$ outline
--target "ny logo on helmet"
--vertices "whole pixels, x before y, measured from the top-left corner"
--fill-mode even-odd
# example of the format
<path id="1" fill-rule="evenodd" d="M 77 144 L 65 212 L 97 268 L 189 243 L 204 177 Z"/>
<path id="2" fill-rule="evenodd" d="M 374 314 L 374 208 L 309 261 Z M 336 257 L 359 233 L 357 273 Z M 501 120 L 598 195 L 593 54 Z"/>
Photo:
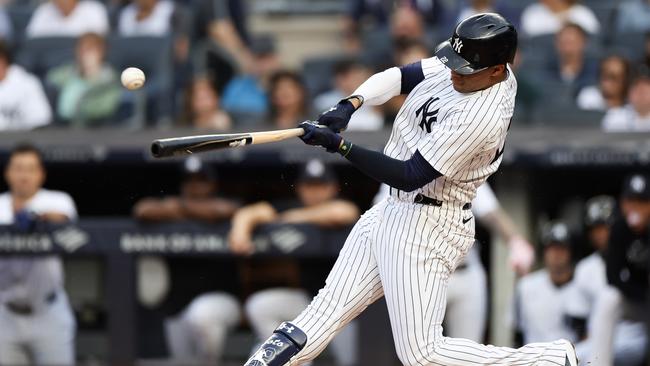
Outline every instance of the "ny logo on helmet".
<path id="1" fill-rule="evenodd" d="M 453 43 L 452 47 L 456 53 L 460 53 L 463 46 L 462 40 L 458 37 L 453 39 Z"/>

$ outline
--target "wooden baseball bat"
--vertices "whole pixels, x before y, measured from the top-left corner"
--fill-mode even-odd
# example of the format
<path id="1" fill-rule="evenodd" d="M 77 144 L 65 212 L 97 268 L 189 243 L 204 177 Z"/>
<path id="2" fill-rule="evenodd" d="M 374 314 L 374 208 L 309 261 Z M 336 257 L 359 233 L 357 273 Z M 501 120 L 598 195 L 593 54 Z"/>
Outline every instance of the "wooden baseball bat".
<path id="1" fill-rule="evenodd" d="M 271 131 L 230 134 L 220 134 L 202 135 L 160 139 L 153 141 L 151 145 L 151 152 L 154 157 L 158 158 L 191 154 L 195 153 L 242 146 L 256 144 L 261 144 L 285 140 L 290 138 L 302 136 L 305 131 L 301 128 L 293 128 Z"/>

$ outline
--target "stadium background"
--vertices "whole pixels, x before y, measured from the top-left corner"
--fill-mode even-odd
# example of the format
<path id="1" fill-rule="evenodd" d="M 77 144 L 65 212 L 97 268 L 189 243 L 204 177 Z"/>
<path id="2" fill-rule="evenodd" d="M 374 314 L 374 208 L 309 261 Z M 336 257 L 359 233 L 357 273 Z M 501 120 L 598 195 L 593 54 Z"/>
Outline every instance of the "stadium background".
<path id="1" fill-rule="evenodd" d="M 175 232 L 226 232 L 227 228 L 183 223 L 173 226 L 142 225 L 131 219 L 134 204 L 143 197 L 178 194 L 181 159 L 153 160 L 147 152 L 152 139 L 213 131 L 248 131 L 290 126 L 319 112 L 313 100 L 333 87 L 335 69 L 342 61 L 355 60 L 369 73 L 383 69 L 426 49 L 430 54 L 439 40 L 445 39 L 462 10 L 472 2 L 439 0 L 431 11 L 362 14 L 361 1 L 329 0 L 179 0 L 174 2 L 180 19 L 162 35 L 121 35 L 118 29 L 120 14 L 128 2 L 104 0 L 112 26 L 106 37 L 107 59 L 117 73 L 126 66 L 140 66 L 148 76 L 146 87 L 136 93 L 121 89 L 112 109 L 100 117 L 77 114 L 62 116 L 59 109 L 59 88 L 52 84 L 47 72 L 74 61 L 77 37 L 48 36 L 30 37 L 25 30 L 39 1 L 5 0 L 0 10 L 0 27 L 17 64 L 41 78 L 54 115 L 44 127 L 14 126 L 0 135 L 0 154 L 4 162 L 15 143 L 27 140 L 43 150 L 48 175 L 46 187 L 71 193 L 81 214 L 77 234 L 87 235 L 80 246 L 55 244 L 50 248 L 35 249 L 10 240 L 0 242 L 2 253 L 53 251 L 65 257 L 66 285 L 78 321 L 77 354 L 81 363 L 157 362 L 167 356 L 161 320 L 176 313 L 201 292 L 218 289 L 241 295 L 242 285 L 235 266 L 240 259 L 220 247 L 206 254 L 198 250 L 146 245 L 129 247 L 121 232 L 161 233 L 171 238 Z M 598 84 L 598 62 L 608 54 L 622 55 L 636 68 L 650 64 L 650 44 L 645 29 L 625 29 L 619 16 L 625 4 L 642 1 L 585 0 L 579 3 L 591 10 L 601 24 L 599 32 L 585 33 L 584 74 L 572 81 L 561 80 L 556 71 L 559 60 L 555 34 L 522 35 L 516 72 L 523 88 L 500 172 L 490 179 L 503 206 L 532 243 L 538 243 L 540 227 L 552 217 L 568 221 L 576 238 L 574 245 L 580 258 L 591 252 L 582 235 L 582 203 L 597 194 L 618 195 L 624 175 L 649 168 L 650 144 L 647 132 L 631 131 L 609 134 L 601 122 L 608 110 L 584 110 L 575 101 L 582 88 Z M 200 157 L 218 172 L 221 194 L 245 202 L 290 197 L 299 166 L 314 157 L 332 163 L 341 183 L 341 196 L 352 200 L 362 210 L 368 209 L 379 186 L 343 161 L 295 140 L 279 144 L 206 154 Z M 304 102 L 288 120 L 272 110 L 297 106 L 284 106 L 273 97 L 252 107 L 237 105 L 247 94 L 233 94 L 229 109 L 224 99 L 228 83 L 245 73 L 268 57 L 277 57 L 273 69 L 295 71 L 304 86 L 293 91 L 304 94 Z M 497 344 L 511 344 L 513 337 L 507 319 L 515 279 L 505 263 L 506 251 L 480 227 L 481 257 L 490 274 L 490 320 L 486 339 Z M 161 305 L 146 307 L 136 300 L 136 262 L 144 253 L 169 256 L 173 289 Z M 359 350 L 363 364 L 396 364 L 385 314 L 379 304 L 362 317 Z M 345 234 L 312 233 L 322 248 L 287 254 L 277 251 L 261 257 L 273 260 L 278 255 L 296 256 L 307 269 L 304 280 L 314 292 L 323 281 Z M 231 122 L 205 128 L 190 119 L 199 114 L 186 108 L 194 79 L 206 74 L 222 104 L 214 103 L 213 114 L 228 114 Z M 349 131 L 351 140 L 380 150 L 387 138 L 398 101 L 378 112 L 381 122 L 367 131 Z M 241 363 L 254 341 L 244 321 L 229 340 L 224 362 Z M 497 1 L 497 9 L 505 9 L 522 30 L 521 12 L 536 1 Z M 317 364 L 328 364 L 327 355 Z"/>

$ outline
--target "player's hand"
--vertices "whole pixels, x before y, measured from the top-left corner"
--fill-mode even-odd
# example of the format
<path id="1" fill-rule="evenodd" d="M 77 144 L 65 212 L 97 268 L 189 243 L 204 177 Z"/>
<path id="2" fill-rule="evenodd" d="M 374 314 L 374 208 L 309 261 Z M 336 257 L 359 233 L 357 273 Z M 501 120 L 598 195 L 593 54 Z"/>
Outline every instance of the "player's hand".
<path id="1" fill-rule="evenodd" d="M 528 273 L 534 263 L 535 257 L 535 252 L 533 246 L 524 238 L 516 236 L 508 241 L 509 251 L 509 264 L 516 273 L 521 276 Z"/>
<path id="2" fill-rule="evenodd" d="M 326 126 L 333 131 L 338 133 L 339 132 L 346 129 L 352 115 L 356 109 L 350 100 L 346 99 L 342 99 L 337 105 L 322 113 L 317 120 L 319 124 Z"/>
<path id="3" fill-rule="evenodd" d="M 325 126 L 312 121 L 305 121 L 298 125 L 305 130 L 305 134 L 299 138 L 308 145 L 322 146 L 326 148 L 328 152 L 336 152 L 342 140 L 342 137 Z"/>

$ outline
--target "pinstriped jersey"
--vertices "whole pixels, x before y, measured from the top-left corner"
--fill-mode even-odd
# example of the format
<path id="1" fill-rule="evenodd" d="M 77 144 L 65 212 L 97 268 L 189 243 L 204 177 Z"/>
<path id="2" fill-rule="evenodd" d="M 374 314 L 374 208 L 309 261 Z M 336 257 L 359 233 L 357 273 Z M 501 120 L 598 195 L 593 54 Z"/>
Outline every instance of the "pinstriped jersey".
<path id="1" fill-rule="evenodd" d="M 439 61 L 436 56 L 421 61 L 424 78 L 408 95 L 395 120 L 390 138 L 384 150 L 385 155 L 401 160 L 408 160 L 418 149 L 421 154 L 442 176 L 415 191 L 429 197 L 445 201 L 471 202 L 476 193 L 476 189 L 492 174 L 497 170 L 501 162 L 506 136 L 514 110 L 517 83 L 512 71 L 509 67 L 506 80 L 480 91 L 469 93 L 459 93 L 454 89 L 450 76 L 450 70 Z M 400 196 L 404 193 L 391 188 L 391 194 Z"/>

